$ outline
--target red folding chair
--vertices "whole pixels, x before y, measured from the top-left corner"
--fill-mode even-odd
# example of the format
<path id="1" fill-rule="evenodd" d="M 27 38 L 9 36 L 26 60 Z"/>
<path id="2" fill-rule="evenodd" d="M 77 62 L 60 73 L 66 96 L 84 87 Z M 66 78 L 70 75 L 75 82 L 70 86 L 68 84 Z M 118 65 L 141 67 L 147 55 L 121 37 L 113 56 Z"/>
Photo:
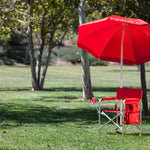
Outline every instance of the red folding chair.
<path id="1" fill-rule="evenodd" d="M 123 133 L 122 125 L 125 124 L 134 124 L 139 130 L 141 135 L 141 107 L 142 93 L 142 89 L 136 89 L 122 88 L 118 88 L 117 90 L 116 97 L 104 97 L 99 99 L 99 104 L 97 105 L 94 101 L 95 99 L 93 98 L 91 107 L 96 107 L 97 111 L 99 115 L 99 131 L 101 131 L 101 129 L 109 123 L 112 122 L 117 128 L 115 129 L 117 133 L 118 131 L 119 133 L 118 129 Z M 105 101 L 111 101 L 109 100 L 114 101 L 114 100 L 116 101 L 115 105 L 102 105 L 102 102 Z M 102 125 L 101 122 L 101 115 L 105 116 L 108 120 L 107 122 Z M 114 107 L 114 109 L 108 110 L 110 109 L 105 110 L 101 109 L 104 107 L 106 108 Z M 116 114 L 115 115 L 112 119 L 110 116 L 110 113 Z M 120 101 L 120 107 L 118 110 L 118 101 Z M 120 123 L 118 123 L 118 117 L 120 117 Z M 136 125 L 140 123 L 140 127 L 139 127 Z M 123 100 L 123 105 L 122 103 Z M 125 104 L 125 108 L 124 106 Z M 116 118 L 116 122 L 115 120 Z"/>

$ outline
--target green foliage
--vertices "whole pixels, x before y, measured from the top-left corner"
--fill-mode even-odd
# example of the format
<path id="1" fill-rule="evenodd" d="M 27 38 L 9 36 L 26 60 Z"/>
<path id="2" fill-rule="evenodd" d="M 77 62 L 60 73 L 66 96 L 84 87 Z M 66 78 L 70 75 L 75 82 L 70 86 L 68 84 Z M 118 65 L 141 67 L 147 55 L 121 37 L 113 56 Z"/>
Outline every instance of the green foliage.
<path id="1" fill-rule="evenodd" d="M 46 55 L 47 57 L 48 48 L 44 48 L 41 62 L 42 65 L 46 65 L 45 64 L 47 60 L 47 58 Z M 52 50 L 51 56 L 49 61 L 49 65 L 53 65 L 55 62 L 57 58 L 57 54 L 53 51 Z M 35 51 L 34 53 L 36 60 L 38 56 L 38 50 L 40 49 L 35 49 Z"/>
<path id="2" fill-rule="evenodd" d="M 4 54 L 0 56 L 0 65 L 4 64 L 9 65 L 13 65 L 13 64 L 15 61 L 19 63 L 28 64 L 29 64 L 29 53 L 28 55 L 26 47 L 16 45 L 12 45 L 8 48 L 6 49 L 6 53 L 2 53 Z M 80 49 L 76 47 L 62 47 L 60 48 L 54 48 L 54 50 L 53 50 L 50 58 L 49 65 L 54 65 L 58 57 L 60 59 L 63 61 L 67 61 L 72 63 L 73 64 L 80 64 L 81 62 L 81 49 Z M 89 54 L 89 61 L 91 66 L 95 66 L 100 65 L 105 66 L 109 63 L 107 62 L 99 60 L 101 59 L 96 59 L 96 58 Z M 41 65 L 45 65 L 47 52 L 48 50 L 46 47 L 43 52 L 42 59 Z M 38 54 L 38 49 L 36 49 L 35 52 L 35 58 L 37 58 Z M 15 42 L 13 41 L 12 40 L 9 44 L 12 42 L 13 43 Z"/>
<path id="3" fill-rule="evenodd" d="M 62 48 L 57 49 L 59 48 L 55 48 L 54 51 L 55 55 L 62 60 L 70 62 L 73 64 L 76 64 L 81 62 L 81 50 L 77 48 L 73 47 L 60 47 Z"/>
<path id="4" fill-rule="evenodd" d="M 20 63 L 27 64 L 29 64 L 30 60 L 29 62 L 29 56 L 27 48 L 27 38 L 25 34 L 21 33 L 15 33 L 11 34 L 11 41 L 9 43 L 10 46 L 9 47 L 7 50 L 7 55 L 8 57 L 13 59 Z"/>
<path id="5" fill-rule="evenodd" d="M 1 54 L 0 57 L 0 65 L 13 65 L 14 64 L 14 60 L 11 59 L 7 57 L 3 54 Z"/>
<path id="6" fill-rule="evenodd" d="M 97 65 L 102 66 L 107 66 L 108 64 L 108 62 L 104 61 L 99 60 L 101 59 L 96 59 L 96 58 L 89 54 L 89 61 L 91 66 L 99 66 Z"/>
<path id="7" fill-rule="evenodd" d="M 25 34 L 17 32 L 18 33 L 13 32 L 10 36 L 9 39 L 5 37 L 6 38 L 1 37 L 1 41 L 0 44 L 3 48 L 3 55 L 5 56 L 0 58 L 2 63 L 6 64 L 10 64 L 9 65 L 13 63 L 11 60 L 13 60 L 19 63 L 28 64 L 29 64 L 30 60 L 29 62 L 29 56 L 27 48 L 27 39 Z M 5 62 L 8 61 L 8 63 Z"/>
<path id="8" fill-rule="evenodd" d="M 0 46 L 2 49 L 3 50 L 9 46 L 9 43 L 10 37 L 5 35 L 0 35 Z"/>
<path id="9" fill-rule="evenodd" d="M 57 47 L 53 49 L 50 59 L 49 65 L 51 65 L 55 64 L 55 63 L 57 59 L 58 58 L 63 61 L 71 62 L 73 64 L 80 64 L 81 62 L 81 49 L 80 49 L 76 47 Z M 99 59 L 94 58 L 93 56 L 89 54 L 89 58 L 90 64 L 91 66 L 95 66 L 100 65 L 105 66 L 109 63 L 108 62 L 102 61 Z M 42 65 L 44 65 L 46 61 L 47 48 L 45 48 L 43 52 L 42 59 Z M 35 53 L 35 57 L 37 57 L 38 50 L 36 50 Z"/>
<path id="10" fill-rule="evenodd" d="M 73 64 L 81 63 L 81 49 L 76 47 L 60 47 L 62 48 L 57 49 L 59 48 L 55 48 L 53 51 L 54 55 L 61 59 L 62 60 L 64 60 L 72 63 Z M 109 63 L 99 60 L 101 59 L 97 59 L 93 57 L 93 56 L 89 54 L 89 59 L 90 65 L 94 66 L 99 65 L 106 65 Z"/>
<path id="11" fill-rule="evenodd" d="M 18 63 L 26 64 L 30 64 L 29 56 L 28 51 L 26 47 L 18 46 L 11 46 L 11 47 L 7 49 L 7 57 L 13 59 Z"/>
<path id="12" fill-rule="evenodd" d="M 126 0 L 126 4 L 125 7 L 127 11 L 128 9 L 129 13 L 130 11 L 131 17 L 138 18 L 142 19 L 149 23 L 150 23 L 150 14 L 149 16 L 150 12 L 150 8 L 149 10 L 150 6 L 150 1 L 144 0 L 137 0 L 139 1 L 133 0 L 135 1 Z"/>

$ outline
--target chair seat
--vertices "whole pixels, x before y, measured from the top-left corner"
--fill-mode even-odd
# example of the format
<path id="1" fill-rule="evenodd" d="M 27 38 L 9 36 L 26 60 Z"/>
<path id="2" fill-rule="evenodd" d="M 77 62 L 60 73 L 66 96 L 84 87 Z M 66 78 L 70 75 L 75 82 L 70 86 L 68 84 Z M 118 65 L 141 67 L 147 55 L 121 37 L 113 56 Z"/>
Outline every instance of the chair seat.
<path id="1" fill-rule="evenodd" d="M 114 110 L 104 110 L 104 112 L 115 113 L 122 113 L 122 111 Z"/>

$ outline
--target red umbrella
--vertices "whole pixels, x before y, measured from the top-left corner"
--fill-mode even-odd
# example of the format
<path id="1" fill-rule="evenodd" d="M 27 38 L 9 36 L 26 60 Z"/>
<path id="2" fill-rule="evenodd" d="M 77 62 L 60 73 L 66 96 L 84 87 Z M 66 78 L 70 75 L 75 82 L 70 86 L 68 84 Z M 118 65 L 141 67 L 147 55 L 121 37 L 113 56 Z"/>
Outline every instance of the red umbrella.
<path id="1" fill-rule="evenodd" d="M 113 15 L 109 17 L 105 18 L 92 22 L 84 24 L 79 26 L 79 35 L 77 43 L 78 47 L 79 47 L 85 50 L 94 56 L 98 59 L 99 58 L 102 60 L 106 61 L 119 62 L 121 63 L 121 82 L 120 86 L 122 89 L 122 67 L 123 63 L 131 65 L 135 64 L 139 65 L 150 60 L 150 25 L 146 22 L 142 20 L 139 19 L 127 18 Z"/>

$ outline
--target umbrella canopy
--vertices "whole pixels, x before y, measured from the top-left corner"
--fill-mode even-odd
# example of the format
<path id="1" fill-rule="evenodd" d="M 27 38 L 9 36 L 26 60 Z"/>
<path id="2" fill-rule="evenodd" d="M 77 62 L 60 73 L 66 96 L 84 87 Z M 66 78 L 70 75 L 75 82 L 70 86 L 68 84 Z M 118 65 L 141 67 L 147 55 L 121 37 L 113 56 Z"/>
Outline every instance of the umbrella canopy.
<path id="1" fill-rule="evenodd" d="M 79 35 L 77 43 L 78 47 L 79 47 L 85 50 L 94 56 L 98 59 L 99 58 L 102 60 L 107 61 L 118 62 L 131 65 L 135 64 L 139 65 L 150 60 L 150 25 L 146 22 L 142 20 L 139 19 L 127 18 L 114 15 L 109 17 L 92 22 L 84 24 L 79 26 Z"/>

